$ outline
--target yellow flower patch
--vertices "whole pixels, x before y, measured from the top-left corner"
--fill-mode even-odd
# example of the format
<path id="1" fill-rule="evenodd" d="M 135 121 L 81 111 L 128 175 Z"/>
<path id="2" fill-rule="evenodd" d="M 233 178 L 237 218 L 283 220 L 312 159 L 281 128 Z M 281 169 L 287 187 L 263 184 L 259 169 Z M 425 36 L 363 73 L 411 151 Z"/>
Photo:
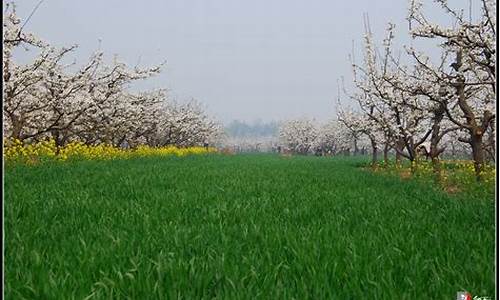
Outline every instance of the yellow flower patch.
<path id="1" fill-rule="evenodd" d="M 87 145 L 81 142 L 72 142 L 62 147 L 57 147 L 54 140 L 43 141 L 31 144 L 23 144 L 20 140 L 4 139 L 4 158 L 6 162 L 17 162 L 29 164 L 34 164 L 41 161 L 54 160 L 62 161 L 74 159 L 93 160 L 124 159 L 136 157 L 157 156 L 180 156 L 206 154 L 216 152 L 216 148 L 193 147 L 181 148 L 173 146 L 157 147 L 153 147 L 142 145 L 133 149 L 124 149 L 105 144 L 95 145 Z"/>

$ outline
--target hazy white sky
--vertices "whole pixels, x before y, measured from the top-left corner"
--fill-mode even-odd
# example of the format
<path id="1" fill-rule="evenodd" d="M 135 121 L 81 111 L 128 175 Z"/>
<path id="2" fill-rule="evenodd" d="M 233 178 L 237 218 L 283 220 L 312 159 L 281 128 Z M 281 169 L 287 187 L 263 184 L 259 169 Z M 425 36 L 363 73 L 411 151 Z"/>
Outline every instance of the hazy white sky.
<path id="1" fill-rule="evenodd" d="M 337 93 L 337 80 L 344 75 L 350 81 L 351 73 L 348 57 L 354 40 L 356 50 L 360 51 L 363 32 L 363 13 L 369 13 L 372 29 L 379 37 L 383 36 L 388 21 L 395 23 L 399 32 L 398 37 L 404 42 L 408 41 L 406 17 L 408 2 L 404 0 L 381 1 L 365 0 L 336 1 L 330 0 L 157 0 L 130 1 L 118 0 L 45 0 L 27 26 L 27 30 L 32 31 L 58 47 L 77 43 L 80 47 L 76 54 L 77 61 L 83 62 L 98 45 L 98 39 L 102 39 L 101 48 L 110 56 L 117 53 L 122 60 L 134 65 L 139 61 L 142 66 L 168 62 L 162 74 L 148 83 L 146 87 L 165 87 L 171 90 L 171 95 L 181 100 L 194 97 L 204 104 L 209 112 L 225 122 L 235 119 L 251 121 L 257 119 L 274 120 L 305 116 L 323 120 L 334 116 Z M 16 1 L 19 15 L 25 19 L 39 0 Z M 430 16 L 440 16 L 438 7 L 429 2 Z"/>

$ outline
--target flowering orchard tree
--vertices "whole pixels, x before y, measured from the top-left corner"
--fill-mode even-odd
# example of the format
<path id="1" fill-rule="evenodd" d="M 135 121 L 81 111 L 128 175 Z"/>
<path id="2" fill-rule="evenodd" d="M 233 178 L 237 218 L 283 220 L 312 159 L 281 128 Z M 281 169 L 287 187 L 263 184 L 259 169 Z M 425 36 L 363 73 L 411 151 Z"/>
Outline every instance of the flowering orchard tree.
<path id="1" fill-rule="evenodd" d="M 461 130 L 457 130 L 452 132 L 451 132 L 443 138 L 442 143 L 445 149 L 443 152 L 446 156 L 447 155 L 454 157 L 463 158 L 467 158 L 470 156 L 471 150 L 470 144 L 461 142 L 460 139 L 466 138 L 468 136 L 468 132 Z"/>
<path id="2" fill-rule="evenodd" d="M 285 122 L 280 126 L 279 131 L 279 137 L 281 144 L 289 150 L 295 153 L 300 154 L 308 154 L 312 149 L 318 136 L 318 130 L 317 126 L 313 120 L 302 118 L 303 119 L 290 120 Z"/>
<path id="3" fill-rule="evenodd" d="M 330 120 L 324 124 L 319 127 L 318 134 L 313 147 L 320 150 L 324 154 L 336 154 L 341 151 L 350 148 L 349 141 L 352 139 L 342 139 L 342 133 L 343 127 L 335 120 Z"/>
<path id="4" fill-rule="evenodd" d="M 77 137 L 84 140 L 87 143 L 108 143 L 117 146 L 136 146 L 143 143 L 148 143 L 146 137 L 153 133 L 160 117 L 160 110 L 165 102 L 165 91 L 161 90 L 133 94 L 122 92 L 110 98 L 102 104 L 91 109 L 80 125 L 76 129 Z"/>
<path id="5" fill-rule="evenodd" d="M 372 152 L 372 166 L 375 166 L 378 160 L 378 151 L 380 142 L 384 141 L 383 131 L 376 121 L 372 119 L 369 115 L 359 112 L 355 112 L 351 110 L 345 111 L 339 104 L 337 118 L 343 129 L 349 133 L 356 149 L 358 148 L 358 143 L 363 141 L 363 137 L 368 139 Z M 387 160 L 388 147 L 384 147 L 384 158 Z M 346 137 L 345 133 L 343 136 Z"/>
<path id="6" fill-rule="evenodd" d="M 428 102 L 423 98 L 413 94 L 402 86 L 410 84 L 412 78 L 407 75 L 407 67 L 402 65 L 398 60 L 394 59 L 392 47 L 394 36 L 394 25 L 390 24 L 387 30 L 388 35 L 383 42 L 383 56 L 377 53 L 371 32 L 367 31 L 365 38 L 364 65 L 353 63 L 354 80 L 357 90 L 351 98 L 355 99 L 370 121 L 377 125 L 376 127 L 387 140 L 392 140 L 397 157 L 398 162 L 401 156 L 405 157 L 412 161 L 417 159 L 417 148 L 428 138 L 432 131 L 430 124 L 429 112 L 427 108 Z"/>
<path id="7" fill-rule="evenodd" d="M 361 132 L 345 125 L 342 121 L 335 119 L 330 120 L 322 124 L 309 119 L 302 118 L 284 122 L 280 125 L 279 134 L 280 145 L 292 152 L 299 154 L 304 154 L 314 153 L 317 155 L 329 155 L 343 154 L 347 155 L 352 154 L 360 154 L 362 147 L 364 150 L 368 146 L 367 139 L 363 136 L 363 132 Z"/>
<path id="8" fill-rule="evenodd" d="M 444 10 L 455 19 L 456 27 L 446 28 L 429 22 L 423 12 L 423 6 L 420 1 L 411 0 L 408 18 L 410 25 L 410 33 L 413 38 L 439 39 L 443 42 L 439 46 L 441 56 L 436 65 L 426 54 L 411 47 L 404 47 L 412 65 L 404 65 L 398 56 L 394 55 L 393 45 L 395 29 L 394 25 L 390 24 L 380 50 L 376 47 L 368 25 L 366 30 L 363 60 L 360 65 L 352 59 L 355 91 L 348 96 L 359 105 L 359 110 L 364 116 L 357 116 L 351 112 L 342 112 L 338 119 L 354 131 L 364 132 L 372 142 L 372 149 L 378 147 L 373 142 L 383 137 L 385 144 L 393 146 L 399 162 L 401 155 L 414 162 L 418 161 L 418 149 L 427 148 L 426 154 L 431 157 L 438 177 L 440 173 L 439 155 L 444 152 L 448 145 L 457 146 L 449 140 L 455 137 L 471 146 L 478 180 L 484 163 L 484 153 L 494 153 L 495 63 L 495 33 L 496 19 L 494 13 L 496 6 L 495 1 L 482 0 L 481 17 L 477 21 L 468 20 L 460 13 L 450 8 L 445 0 L 437 0 Z"/>
<path id="9" fill-rule="evenodd" d="M 371 119 L 376 121 L 386 133 L 384 135 L 394 139 L 395 148 L 397 153 L 417 163 L 420 154 L 418 149 L 425 149 L 426 158 L 431 156 L 437 180 L 441 175 L 439 156 L 445 149 L 439 144 L 445 135 L 458 128 L 445 118 L 445 108 L 442 102 L 446 99 L 443 93 L 442 78 L 436 76 L 446 63 L 447 59 L 446 52 L 441 59 L 441 64 L 431 73 L 428 69 L 423 69 L 417 64 L 410 67 L 402 64 L 393 56 L 391 47 L 392 43 L 394 26 L 390 25 L 388 29 L 388 36 L 384 41 L 384 54 L 380 68 L 374 72 L 371 68 L 367 68 L 374 84 L 370 89 L 370 85 L 360 85 L 362 94 L 357 96 L 358 101 L 363 109 Z M 378 59 L 376 55 L 372 54 L 372 61 Z M 379 104 L 375 104 L 372 100 L 376 98 Z M 406 153 L 400 152 L 404 146 Z M 366 56 L 374 51 L 367 51 Z M 371 49 L 371 44 L 366 47 Z M 366 43 L 370 43 L 369 37 Z M 391 123 L 398 126 L 391 126 Z"/>
<path id="10" fill-rule="evenodd" d="M 3 25 L 4 31 L 3 71 L 4 87 L 4 136 L 27 142 L 37 141 L 47 138 L 55 139 L 57 146 L 62 146 L 71 141 L 76 140 L 91 144 L 106 143 L 110 144 L 135 146 L 142 143 L 159 144 L 169 144 L 183 146 L 202 145 L 215 142 L 220 136 L 220 126 L 203 112 L 200 106 L 193 102 L 185 105 L 179 105 L 167 100 L 165 90 L 156 90 L 131 93 L 129 87 L 139 80 L 145 80 L 160 73 L 161 65 L 148 68 L 130 67 L 115 57 L 110 64 L 104 63 L 104 53 L 98 51 L 91 55 L 87 63 L 80 67 L 71 64 L 67 65 L 62 63 L 68 54 L 76 50 L 77 46 L 58 49 L 39 39 L 35 35 L 25 32 L 18 17 L 13 3 L 7 3 Z M 13 51 L 18 47 L 32 48 L 36 53 L 35 60 L 25 64 L 18 64 L 13 57 Z"/>
<path id="11" fill-rule="evenodd" d="M 200 104 L 194 100 L 183 104 L 179 104 L 175 102 L 170 102 L 163 106 L 160 116 L 158 120 L 157 131 L 153 136 L 156 145 L 168 145 L 189 146 L 219 143 L 224 136 L 223 128 L 221 124 L 211 119 L 203 110 Z"/>
<path id="12" fill-rule="evenodd" d="M 435 73 L 435 78 L 441 78 L 441 85 L 434 88 L 443 88 L 442 99 L 437 103 L 442 106 L 448 119 L 460 128 L 468 132 L 468 138 L 461 138 L 461 141 L 470 144 L 475 165 L 476 176 L 479 181 L 484 163 L 484 137 L 487 131 L 494 131 L 495 107 L 496 67 L 496 0 L 481 0 L 481 14 L 478 20 L 472 20 L 472 15 L 467 18 L 459 11 L 452 9 L 445 0 L 436 0 L 449 16 L 453 18 L 456 25 L 452 27 L 445 27 L 432 23 L 425 16 L 422 3 L 416 0 L 411 0 L 408 18 L 411 30 L 410 34 L 415 38 L 438 39 L 442 41 L 440 47 L 444 53 L 454 54 L 450 70 L 442 71 L 433 66 L 427 57 L 411 48 L 409 50 L 417 65 L 431 73 Z"/>

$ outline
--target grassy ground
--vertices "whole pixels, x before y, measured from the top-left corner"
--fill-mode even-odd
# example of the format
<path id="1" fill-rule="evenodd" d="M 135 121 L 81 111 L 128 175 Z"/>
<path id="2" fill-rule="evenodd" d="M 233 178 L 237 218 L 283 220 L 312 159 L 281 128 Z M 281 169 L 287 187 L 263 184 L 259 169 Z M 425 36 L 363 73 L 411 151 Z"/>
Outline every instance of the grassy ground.
<path id="1" fill-rule="evenodd" d="M 494 197 L 450 196 L 416 181 L 370 173 L 358 167 L 361 160 L 313 157 L 286 158 L 267 155 L 250 155 L 232 156 L 210 155 L 179 158 L 148 158 L 118 161 L 89 161 L 43 165 L 34 167 L 8 167 L 5 174 L 5 292 L 7 299 L 99 299 L 103 298 L 132 299 L 336 299 L 455 299 L 457 291 L 468 291 L 475 295 L 494 297 Z"/>

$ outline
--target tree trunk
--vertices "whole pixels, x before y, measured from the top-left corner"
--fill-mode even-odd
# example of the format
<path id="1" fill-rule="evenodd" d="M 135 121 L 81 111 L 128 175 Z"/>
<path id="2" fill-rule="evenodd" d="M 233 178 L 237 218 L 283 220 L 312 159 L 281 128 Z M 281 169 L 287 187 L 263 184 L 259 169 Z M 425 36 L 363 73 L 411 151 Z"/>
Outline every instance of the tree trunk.
<path id="1" fill-rule="evenodd" d="M 56 149 L 56 154 L 59 155 L 60 151 L 60 150 L 62 146 L 61 136 L 59 130 L 52 130 L 51 133 L 53 140 L 54 138 Z"/>
<path id="2" fill-rule="evenodd" d="M 21 135 L 22 130 L 23 126 L 21 119 L 12 114 L 10 120 L 11 118 L 11 123 L 12 129 L 11 138 L 19 140 L 22 140 Z"/>
<path id="3" fill-rule="evenodd" d="M 388 166 L 389 162 L 388 154 L 389 150 L 389 144 L 387 143 L 385 143 L 383 153 L 384 158 L 384 162 L 385 166 Z"/>
<path id="4" fill-rule="evenodd" d="M 488 139 L 489 145 L 491 149 L 491 158 L 494 163 L 496 160 L 495 154 L 496 152 L 495 133 L 495 124 L 496 123 L 492 122 L 490 124 L 490 129 L 491 131 Z"/>
<path id="5" fill-rule="evenodd" d="M 482 177 L 482 172 L 484 168 L 484 154 L 482 142 L 483 135 L 480 133 L 475 133 L 477 134 L 473 134 L 471 139 L 472 153 L 474 162 L 474 166 L 476 178 L 477 181 L 481 181 Z"/>
<path id="6" fill-rule="evenodd" d="M 400 152 L 402 152 L 404 148 L 404 141 L 400 138 L 399 138 L 396 143 L 396 164 L 399 168 L 401 166 L 402 156 Z"/>
<path id="7" fill-rule="evenodd" d="M 471 145 L 474 163 L 475 173 L 477 181 L 481 181 L 481 174 L 484 166 L 483 141 L 482 141 L 485 129 L 487 128 L 487 123 L 491 116 L 490 112 L 486 110 L 483 117 L 482 126 L 477 124 L 473 109 L 467 102 L 465 94 L 465 83 L 466 77 L 462 74 L 459 75 L 456 84 L 458 99 L 458 104 L 466 119 L 469 129 L 470 137 L 469 141 Z M 462 65 L 462 51 L 460 48 L 457 52 L 456 63 L 456 69 L 459 70 Z"/>
<path id="8" fill-rule="evenodd" d="M 431 139 L 430 157 L 431 157 L 434 176 L 434 178 L 437 183 L 441 182 L 442 177 L 441 166 L 440 160 L 439 157 L 441 151 L 438 149 L 437 140 L 436 142 L 434 135 Z"/>
<path id="9" fill-rule="evenodd" d="M 411 171 L 412 175 L 415 174 L 418 169 L 418 165 L 420 160 L 420 158 L 417 152 L 412 147 L 412 153 L 414 153 L 412 157 L 414 159 L 410 159 L 411 163 Z"/>
<path id="10" fill-rule="evenodd" d="M 377 164 L 377 144 L 374 138 L 370 138 L 372 149 L 372 168 L 376 168 Z"/>
<path id="11" fill-rule="evenodd" d="M 442 104 L 434 110 L 434 114 L 432 132 L 431 137 L 430 151 L 429 156 L 431 157 L 434 176 L 435 182 L 440 183 L 442 178 L 441 165 L 439 158 L 440 153 L 441 154 L 442 150 L 437 147 L 442 137 L 440 124 L 444 116 L 445 108 Z"/>

